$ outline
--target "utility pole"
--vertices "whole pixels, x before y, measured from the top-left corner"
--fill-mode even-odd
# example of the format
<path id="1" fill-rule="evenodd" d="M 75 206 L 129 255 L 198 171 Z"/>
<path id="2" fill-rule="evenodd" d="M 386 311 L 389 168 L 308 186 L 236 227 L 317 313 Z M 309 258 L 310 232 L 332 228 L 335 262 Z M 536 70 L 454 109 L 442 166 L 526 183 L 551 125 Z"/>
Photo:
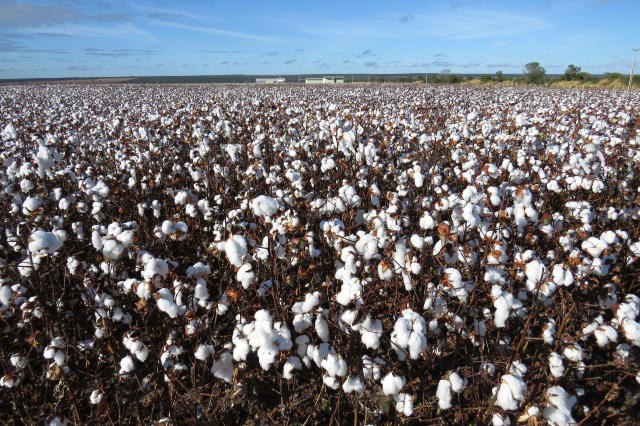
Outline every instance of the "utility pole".
<path id="1" fill-rule="evenodd" d="M 640 49 L 638 49 L 632 49 L 633 53 L 634 51 L 634 57 L 630 74 L 628 86 L 628 90 L 632 89 L 631 88 L 633 78 L 636 65 L 637 54 Z"/>
<path id="2" fill-rule="evenodd" d="M 425 84 L 428 84 L 428 73 L 425 73 Z"/>

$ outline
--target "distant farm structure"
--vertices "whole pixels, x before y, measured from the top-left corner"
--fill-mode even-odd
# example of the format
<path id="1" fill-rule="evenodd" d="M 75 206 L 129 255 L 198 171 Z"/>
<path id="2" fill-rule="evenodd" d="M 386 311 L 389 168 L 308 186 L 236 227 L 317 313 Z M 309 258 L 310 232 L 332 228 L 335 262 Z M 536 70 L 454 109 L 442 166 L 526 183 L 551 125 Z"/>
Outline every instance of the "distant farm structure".
<path id="1" fill-rule="evenodd" d="M 343 76 L 324 76 L 322 77 L 309 77 L 305 78 L 305 84 L 341 84 L 346 82 Z"/>
<path id="2" fill-rule="evenodd" d="M 260 84 L 270 84 L 285 83 L 285 80 L 286 81 L 284 77 L 268 77 L 264 78 L 257 78 L 255 79 L 255 83 Z"/>

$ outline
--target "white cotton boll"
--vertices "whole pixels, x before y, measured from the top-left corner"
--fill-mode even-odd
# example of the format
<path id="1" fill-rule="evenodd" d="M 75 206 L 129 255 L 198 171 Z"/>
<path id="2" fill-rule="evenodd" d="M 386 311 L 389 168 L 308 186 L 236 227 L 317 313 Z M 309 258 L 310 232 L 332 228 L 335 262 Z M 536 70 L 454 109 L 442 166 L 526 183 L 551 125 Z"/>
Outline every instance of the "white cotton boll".
<path id="1" fill-rule="evenodd" d="M 380 261 L 377 268 L 379 277 L 382 281 L 389 281 L 392 279 L 393 275 L 393 270 L 391 266 L 385 261 L 383 260 L 384 261 Z"/>
<path id="2" fill-rule="evenodd" d="M 532 260 L 525 265 L 526 284 L 529 291 L 533 291 L 537 289 L 538 284 L 542 282 L 546 274 L 546 266 L 541 262 L 537 260 Z"/>
<path id="3" fill-rule="evenodd" d="M 466 388 L 467 380 L 458 375 L 456 372 L 452 372 L 449 376 L 448 380 L 451 382 L 451 390 L 456 393 L 460 393 L 461 392 Z"/>
<path id="4" fill-rule="evenodd" d="M 145 300 L 149 299 L 152 295 L 153 292 L 153 288 L 151 283 L 144 281 L 146 282 L 139 282 L 137 283 L 136 294 L 140 299 L 145 299 Z"/>
<path id="5" fill-rule="evenodd" d="M 494 413 L 492 417 L 492 425 L 495 426 L 509 426 L 511 425 L 511 421 L 509 417 L 507 415 L 498 413 Z"/>
<path id="6" fill-rule="evenodd" d="M 365 261 L 368 261 L 374 258 L 378 253 L 378 239 L 370 234 L 363 234 L 356 243 L 354 247 L 358 254 L 362 256 Z"/>
<path id="7" fill-rule="evenodd" d="M 622 322 L 622 329 L 625 336 L 634 346 L 640 346 L 640 324 L 634 320 L 626 318 L 624 318 Z"/>
<path id="8" fill-rule="evenodd" d="M 142 275 L 145 279 L 152 280 L 157 274 L 164 278 L 168 274 L 169 270 L 167 262 L 161 259 L 156 259 L 154 258 L 146 263 L 143 272 L 142 270 Z"/>
<path id="9" fill-rule="evenodd" d="M 358 393 L 362 393 L 364 390 L 364 384 L 359 376 L 348 376 L 341 387 L 345 393 L 351 393 L 353 392 Z"/>
<path id="10" fill-rule="evenodd" d="M 243 259 L 247 252 L 247 241 L 243 236 L 239 235 L 234 235 L 226 241 L 225 241 L 223 245 L 226 256 L 229 261 L 233 266 L 240 267 L 243 265 Z"/>
<path id="11" fill-rule="evenodd" d="M 214 345 L 208 344 L 199 344 L 194 354 L 196 359 L 197 359 L 201 361 L 205 361 L 215 353 L 215 350 Z"/>
<path id="12" fill-rule="evenodd" d="M 35 197 L 27 197 L 24 201 L 22 205 L 22 213 L 25 215 L 30 215 L 30 214 L 35 212 L 42 205 L 42 201 L 39 198 Z"/>
<path id="13" fill-rule="evenodd" d="M 411 395 L 405 393 L 401 393 L 394 397 L 396 403 L 395 407 L 397 412 L 401 413 L 408 417 L 413 414 L 413 399 Z"/>
<path id="14" fill-rule="evenodd" d="M 362 358 L 363 371 L 363 375 L 366 380 L 374 381 L 376 382 L 380 380 L 381 374 L 380 367 L 386 364 L 381 358 L 377 357 L 373 359 L 367 355 L 363 355 Z"/>
<path id="15" fill-rule="evenodd" d="M 293 325 L 296 332 L 299 333 L 312 326 L 313 326 L 313 318 L 311 314 L 306 313 L 304 314 L 295 314 L 293 321 Z"/>
<path id="16" fill-rule="evenodd" d="M 331 376 L 335 376 L 342 377 L 346 376 L 347 370 L 347 365 L 343 358 L 338 355 L 332 354 L 328 354 L 326 358 L 321 361 L 321 367 L 326 370 L 327 374 Z"/>
<path id="17" fill-rule="evenodd" d="M 251 264 L 246 263 L 241 266 L 238 270 L 236 274 L 236 280 L 241 283 L 242 288 L 247 289 L 252 286 L 256 279 L 256 275 Z"/>
<path id="18" fill-rule="evenodd" d="M 323 342 L 327 342 L 330 340 L 330 336 L 329 327 L 327 322 L 320 313 L 316 319 L 314 327 L 318 336 Z"/>
<path id="19" fill-rule="evenodd" d="M 162 290 L 166 290 L 166 293 L 169 293 L 167 296 L 163 297 L 164 295 L 157 298 L 156 302 L 159 310 L 166 313 L 169 317 L 174 318 L 178 317 L 179 312 L 179 308 L 173 300 L 173 298 L 170 294 L 166 289 L 162 289 L 158 291 L 159 294 Z"/>
<path id="20" fill-rule="evenodd" d="M 382 383 L 383 391 L 385 395 L 397 395 L 401 391 L 405 384 L 405 379 L 402 375 L 397 375 L 397 376 L 390 372 L 382 379 Z"/>
<path id="21" fill-rule="evenodd" d="M 104 245 L 102 236 L 101 236 L 99 231 L 95 230 L 93 231 L 92 232 L 92 244 L 96 250 L 100 251 L 103 249 L 103 245 Z"/>
<path id="22" fill-rule="evenodd" d="M 524 399 L 524 395 L 527 389 L 527 386 L 520 376 L 515 376 L 511 374 L 506 374 L 501 377 L 501 382 L 497 392 L 496 401 L 496 405 L 506 410 L 517 410 L 520 402 Z"/>
<path id="23" fill-rule="evenodd" d="M 291 309 L 292 313 L 301 314 L 307 313 L 311 311 L 321 303 L 319 298 L 320 294 L 316 290 L 316 292 L 306 294 L 304 302 L 298 302 L 294 303 Z"/>
<path id="24" fill-rule="evenodd" d="M 64 352 L 61 350 L 56 350 L 53 357 L 54 362 L 59 366 L 64 366 L 66 357 Z"/>
<path id="25" fill-rule="evenodd" d="M 59 200 L 58 207 L 61 210 L 68 210 L 71 204 L 70 200 L 66 198 L 63 198 Z"/>
<path id="26" fill-rule="evenodd" d="M 365 319 L 359 326 L 359 330 L 361 334 L 361 341 L 367 348 L 376 350 L 380 344 L 380 339 L 383 330 L 381 321 L 379 319 L 373 320 L 368 314 Z"/>
<path id="27" fill-rule="evenodd" d="M 561 426 L 574 424 L 576 423 L 571 414 L 571 410 L 577 401 L 576 397 L 567 393 L 561 386 L 552 386 L 546 392 L 547 405 L 543 410 L 543 417 L 553 426 Z"/>
<path id="28" fill-rule="evenodd" d="M 293 377 L 292 371 L 296 370 L 302 370 L 302 364 L 300 358 L 296 356 L 292 356 L 288 358 L 283 367 L 283 378 L 290 381 Z"/>
<path id="29" fill-rule="evenodd" d="M 96 405 L 100 403 L 103 398 L 104 394 L 101 391 L 97 390 L 93 390 L 91 394 L 90 395 L 89 400 L 92 405 Z"/>
<path id="30" fill-rule="evenodd" d="M 429 213 L 430 212 L 425 212 L 421 217 L 419 220 L 419 225 L 421 229 L 429 230 L 435 228 L 436 224 L 435 225 L 435 221 L 433 218 Z"/>
<path id="31" fill-rule="evenodd" d="M 438 384 L 436 392 L 436 395 L 438 399 L 438 405 L 441 410 L 446 410 L 452 407 L 452 394 L 451 390 L 452 386 L 450 381 L 446 379 L 441 379 Z"/>
<path id="32" fill-rule="evenodd" d="M 234 368 L 233 365 L 233 357 L 228 351 L 224 351 L 220 356 L 213 364 L 211 368 L 211 372 L 215 375 L 214 376 L 225 381 L 228 383 L 232 382 Z"/>
<path id="33" fill-rule="evenodd" d="M 22 356 L 18 354 L 14 354 L 10 357 L 10 361 L 11 365 L 17 369 L 23 369 L 27 366 L 28 362 L 28 358 L 26 356 Z"/>
<path id="34" fill-rule="evenodd" d="M 552 352 L 549 356 L 549 366 L 551 373 L 554 377 L 558 378 L 563 376 L 565 370 L 562 359 L 556 352 Z"/>
<path id="35" fill-rule="evenodd" d="M 248 339 L 238 339 L 234 341 L 233 356 L 234 361 L 245 361 L 250 351 L 250 347 Z"/>
<path id="36" fill-rule="evenodd" d="M 581 246 L 582 250 L 588 252 L 591 257 L 596 258 L 600 257 L 603 251 L 609 249 L 609 245 L 605 242 L 596 237 L 591 237 L 586 240 L 582 242 Z"/>
<path id="37" fill-rule="evenodd" d="M 54 417 L 45 421 L 45 426 L 67 426 L 69 422 L 68 421 L 68 420 L 64 418 L 60 418 L 59 416 L 54 416 Z"/>
<path id="38" fill-rule="evenodd" d="M 103 239 L 104 242 L 102 250 L 102 254 L 106 257 L 113 260 L 117 260 L 121 257 L 124 252 L 124 246 L 120 244 L 115 240 L 111 239 Z"/>
<path id="39" fill-rule="evenodd" d="M 161 231 L 166 235 L 170 235 L 174 233 L 175 233 L 175 228 L 173 222 L 170 220 L 166 220 L 162 222 L 161 227 Z"/>
<path id="40" fill-rule="evenodd" d="M 3 285 L 1 286 L 0 287 L 0 303 L 5 306 L 9 306 L 11 301 L 13 294 L 11 287 L 7 285 Z"/>
<path id="41" fill-rule="evenodd" d="M 410 238 L 410 244 L 415 248 L 419 250 L 423 249 L 425 245 L 425 240 L 420 236 L 416 234 L 413 234 Z"/>
<path id="42" fill-rule="evenodd" d="M 209 296 L 209 292 L 205 281 L 201 279 L 199 279 L 199 281 L 203 281 L 197 283 L 194 290 L 194 297 L 205 304 L 206 307 L 206 301 L 208 300 Z"/>
<path id="43" fill-rule="evenodd" d="M 564 357 L 568 359 L 573 362 L 579 362 L 583 360 L 584 356 L 582 348 L 576 343 L 574 343 L 569 345 L 564 348 L 563 353 Z"/>
<path id="44" fill-rule="evenodd" d="M 555 331 L 556 333 L 555 327 L 556 323 L 554 319 L 549 319 L 548 323 L 543 327 L 543 337 L 544 343 L 549 345 L 553 345 L 555 338 Z"/>
<path id="45" fill-rule="evenodd" d="M 53 254 L 62 247 L 63 243 L 59 237 L 54 232 L 46 232 L 42 230 L 37 230 L 30 235 L 29 240 L 28 248 L 31 253 L 38 254 L 42 253 Z"/>
<path id="46" fill-rule="evenodd" d="M 323 383 L 329 388 L 335 390 L 339 389 L 340 385 L 338 379 L 334 376 L 327 375 L 323 375 Z"/>
<path id="47" fill-rule="evenodd" d="M 612 327 L 608 325 L 599 325 L 594 331 L 594 335 L 596 339 L 597 344 L 601 347 L 605 347 L 611 343 L 617 342 L 618 336 L 617 331 Z"/>
<path id="48" fill-rule="evenodd" d="M 273 198 L 269 197 L 265 195 L 260 195 L 252 200 L 250 203 L 250 207 L 252 211 L 255 216 L 269 218 L 273 216 L 278 210 L 278 205 L 277 201 Z"/>
<path id="49" fill-rule="evenodd" d="M 555 264 L 553 268 L 552 273 L 553 280 L 557 285 L 568 286 L 572 285 L 574 282 L 574 278 L 572 272 L 563 268 L 563 266 L 559 264 Z"/>
<path id="50" fill-rule="evenodd" d="M 135 371 L 135 364 L 133 358 L 128 355 L 121 359 L 120 363 L 120 367 L 119 374 L 126 374 Z"/>

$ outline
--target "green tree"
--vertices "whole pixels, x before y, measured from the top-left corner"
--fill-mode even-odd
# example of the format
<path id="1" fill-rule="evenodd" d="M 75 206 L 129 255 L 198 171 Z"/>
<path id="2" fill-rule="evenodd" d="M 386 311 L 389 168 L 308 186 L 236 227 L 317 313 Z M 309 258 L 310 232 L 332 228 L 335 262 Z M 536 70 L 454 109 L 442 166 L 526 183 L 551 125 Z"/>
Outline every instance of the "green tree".
<path id="1" fill-rule="evenodd" d="M 523 78 L 526 83 L 540 84 L 544 82 L 546 72 L 545 68 L 542 67 L 539 62 L 531 62 L 526 64 L 524 70 Z"/>
<path id="2" fill-rule="evenodd" d="M 571 64 L 570 64 L 565 71 L 564 76 L 565 80 L 575 80 L 579 79 L 579 76 L 581 72 L 581 67 Z"/>

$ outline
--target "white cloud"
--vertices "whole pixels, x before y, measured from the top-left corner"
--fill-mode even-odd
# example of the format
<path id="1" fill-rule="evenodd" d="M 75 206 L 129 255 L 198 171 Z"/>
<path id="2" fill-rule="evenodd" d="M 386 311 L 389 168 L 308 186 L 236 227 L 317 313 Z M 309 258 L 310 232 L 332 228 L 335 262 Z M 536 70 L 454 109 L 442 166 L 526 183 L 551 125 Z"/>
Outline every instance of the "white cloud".
<path id="1" fill-rule="evenodd" d="M 227 37 L 253 40 L 260 41 L 273 41 L 274 39 L 270 37 L 257 35 L 241 32 L 227 30 L 211 27 L 190 25 L 181 23 L 149 18 L 145 20 L 151 24 L 167 27 L 185 30 L 216 35 Z"/>

